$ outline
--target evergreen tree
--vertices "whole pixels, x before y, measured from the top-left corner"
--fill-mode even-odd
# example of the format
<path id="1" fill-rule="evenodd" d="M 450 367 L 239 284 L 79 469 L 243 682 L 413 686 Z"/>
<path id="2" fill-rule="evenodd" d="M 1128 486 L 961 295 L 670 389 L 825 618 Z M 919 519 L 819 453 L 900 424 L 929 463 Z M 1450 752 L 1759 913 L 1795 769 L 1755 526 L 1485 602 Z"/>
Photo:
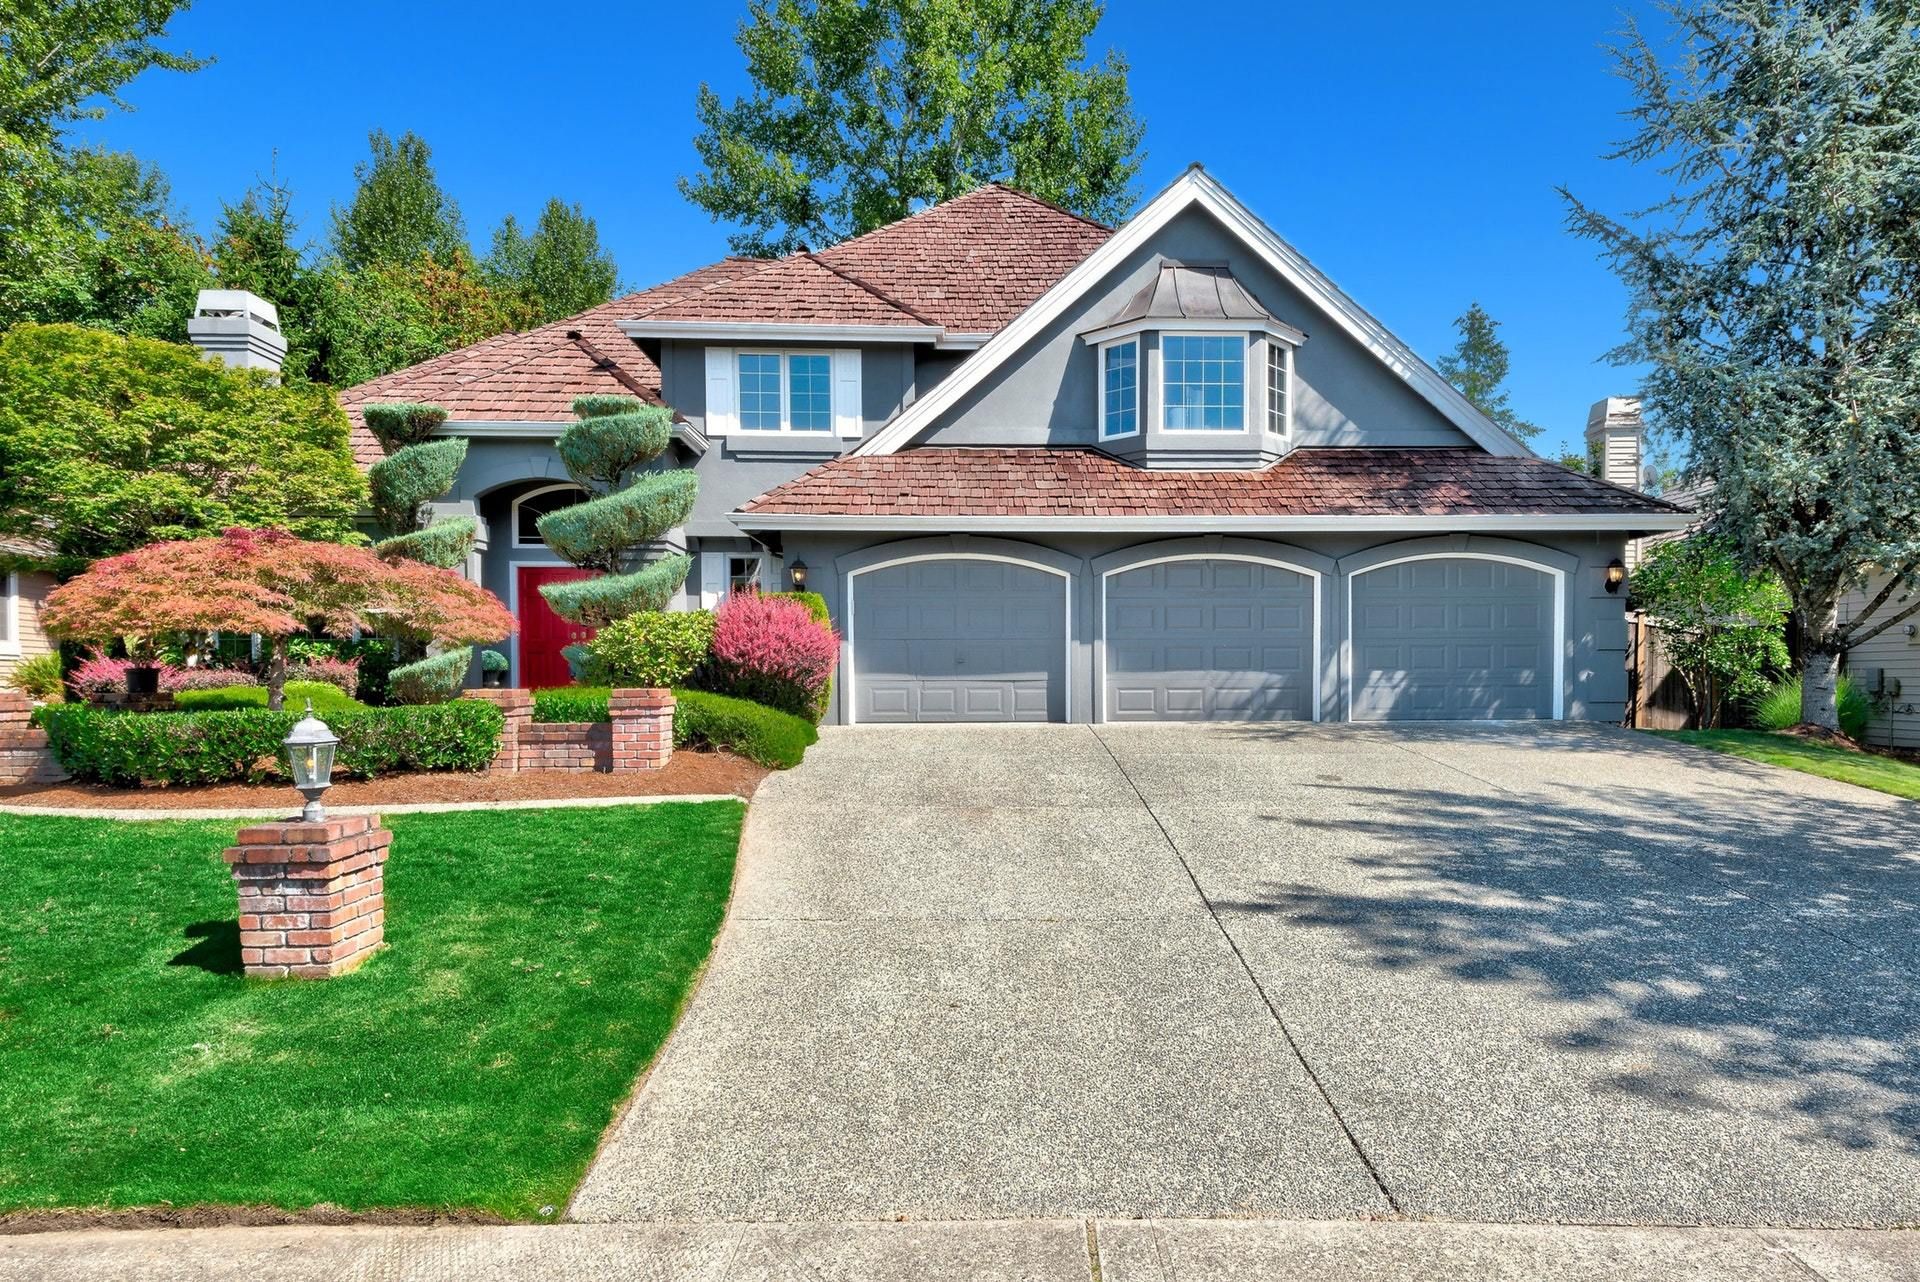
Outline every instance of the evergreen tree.
<path id="1" fill-rule="evenodd" d="M 1502 389 L 1510 367 L 1509 348 L 1497 335 L 1499 324 L 1476 302 L 1455 323 L 1461 337 L 1454 351 L 1438 360 L 1438 371 L 1470 401 L 1505 431 L 1523 441 L 1529 441 L 1543 430 L 1537 425 L 1520 419 L 1510 406 L 1508 393 Z"/>
<path id="2" fill-rule="evenodd" d="M 351 273 L 386 264 L 411 264 L 426 256 L 446 266 L 468 249 L 464 226 L 457 204 L 442 191 L 431 164 L 431 149 L 410 130 L 394 140 L 380 129 L 369 134 L 371 159 L 356 166 L 357 189 L 350 205 L 333 213 L 333 253 Z"/>
<path id="3" fill-rule="evenodd" d="M 1774 570 L 1791 595 L 1803 659 L 1802 716 L 1815 727 L 1838 730 L 1837 684 L 1844 653 L 1920 613 L 1920 431 L 1920 45 L 1906 0 L 1727 0 L 1665 10 L 1688 52 L 1672 67 L 1635 27 L 1618 53 L 1621 72 L 1636 92 L 1635 131 L 1613 157 L 1656 165 L 1675 182 L 1671 198 L 1627 224 L 1567 196 L 1573 230 L 1598 242 L 1631 291 L 1628 342 L 1617 355 L 1649 367 L 1640 395 L 1652 421 L 1687 444 L 1696 469 L 1716 482 L 1707 506 L 1712 526 L 1754 567 Z M 1878 569 L 1886 585 L 1843 625 L 1838 603 Z"/>
<path id="4" fill-rule="evenodd" d="M 1001 180 L 1091 218 L 1117 222 L 1133 204 L 1143 127 L 1132 112 L 1125 59 L 1113 51 L 1094 63 L 1086 48 L 1104 10 L 1098 0 L 874 0 L 858 5 L 834 0 L 753 0 L 737 36 L 755 91 L 728 106 L 703 84 L 696 107 L 702 130 L 694 141 L 703 170 L 680 181 L 681 193 L 713 216 L 745 227 L 730 239 L 736 252 L 768 256 L 829 244 L 902 218 L 921 204 L 956 196 L 985 181 Z"/>
<path id="5" fill-rule="evenodd" d="M 489 285 L 502 296 L 517 328 L 527 328 L 573 315 L 612 298 L 617 279 L 617 264 L 599 242 L 596 221 L 585 216 L 578 204 L 569 206 L 556 198 L 548 200 L 531 235 L 522 232 L 515 216 L 509 214 L 494 235 L 491 252 L 483 265 L 483 274 Z"/>

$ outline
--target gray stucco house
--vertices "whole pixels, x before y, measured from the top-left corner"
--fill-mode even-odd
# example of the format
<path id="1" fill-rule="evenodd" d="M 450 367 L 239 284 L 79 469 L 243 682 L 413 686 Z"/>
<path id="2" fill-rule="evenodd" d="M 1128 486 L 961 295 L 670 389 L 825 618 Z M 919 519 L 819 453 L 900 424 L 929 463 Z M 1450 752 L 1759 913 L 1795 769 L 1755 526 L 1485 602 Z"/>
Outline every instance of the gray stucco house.
<path id="1" fill-rule="evenodd" d="M 578 498 L 551 447 L 581 392 L 625 392 L 674 407 L 681 422 L 670 461 L 700 474 L 700 504 L 674 540 L 696 559 L 678 606 L 712 606 L 731 592 L 805 585 L 825 595 L 846 643 L 830 721 L 1010 720 L 1620 718 L 1625 696 L 1623 595 L 1609 579 L 1630 538 L 1684 526 L 1684 511 L 1536 457 L 1497 427 L 1198 166 L 1113 230 L 993 184 L 827 250 L 762 261 L 731 258 L 537 331 L 492 339 L 344 392 L 363 463 L 379 457 L 356 408 L 375 401 L 428 400 L 451 410 L 445 430 L 471 438 L 468 463 L 444 506 L 480 516 L 487 539 L 469 569 L 522 616 L 523 635 L 508 647 L 518 684 L 564 680 L 557 630 L 535 588 L 561 569 L 532 526 L 539 513 Z"/>

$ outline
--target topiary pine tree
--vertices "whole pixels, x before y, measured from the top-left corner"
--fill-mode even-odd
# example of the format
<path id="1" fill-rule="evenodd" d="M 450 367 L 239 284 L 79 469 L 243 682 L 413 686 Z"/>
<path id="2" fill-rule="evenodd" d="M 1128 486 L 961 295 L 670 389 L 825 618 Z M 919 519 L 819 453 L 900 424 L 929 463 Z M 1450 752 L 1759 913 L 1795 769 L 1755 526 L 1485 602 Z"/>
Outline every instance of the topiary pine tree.
<path id="1" fill-rule="evenodd" d="M 691 560 L 686 554 L 671 554 L 635 570 L 627 567 L 645 559 L 642 549 L 688 519 L 697 493 L 697 480 L 690 469 L 642 470 L 668 447 L 674 417 L 670 409 L 627 397 L 595 396 L 577 398 L 572 405 L 580 420 L 560 435 L 556 448 L 572 479 L 598 496 L 547 514 L 538 521 L 539 533 L 553 551 L 580 568 L 601 572 L 595 578 L 543 585 L 539 591 L 558 615 L 582 626 L 599 628 L 634 613 L 663 608 L 687 575 Z"/>
<path id="2" fill-rule="evenodd" d="M 387 537 L 374 548 L 385 560 L 412 560 L 447 569 L 458 568 L 471 552 L 479 533 L 475 518 L 451 517 L 422 528 L 419 518 L 420 506 L 450 489 L 468 450 L 465 438 L 431 439 L 434 431 L 446 420 L 448 412 L 435 405 L 399 403 L 365 405 L 362 416 L 388 456 L 369 468 L 368 479 L 374 516 Z"/>

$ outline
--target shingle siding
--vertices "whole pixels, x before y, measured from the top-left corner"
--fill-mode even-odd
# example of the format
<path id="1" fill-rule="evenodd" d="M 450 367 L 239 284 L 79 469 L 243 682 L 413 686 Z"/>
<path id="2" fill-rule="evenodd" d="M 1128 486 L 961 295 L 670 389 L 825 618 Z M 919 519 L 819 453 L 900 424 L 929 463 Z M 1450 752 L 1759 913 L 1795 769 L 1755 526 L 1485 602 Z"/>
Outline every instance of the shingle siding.
<path id="1" fill-rule="evenodd" d="M 1867 739 L 1871 744 L 1920 750 L 1920 636 L 1909 636 L 1907 627 L 1920 623 L 1920 616 L 1896 625 L 1849 651 L 1845 664 L 1854 681 L 1871 695 L 1878 688 L 1887 692 L 1870 721 Z M 1850 620 L 1885 583 L 1884 576 L 1871 581 L 1866 591 L 1847 594 L 1841 605 L 1842 620 Z M 1877 614 L 1882 620 L 1893 607 L 1891 603 Z M 1896 684 L 1901 688 L 1897 696 L 1891 693 Z"/>

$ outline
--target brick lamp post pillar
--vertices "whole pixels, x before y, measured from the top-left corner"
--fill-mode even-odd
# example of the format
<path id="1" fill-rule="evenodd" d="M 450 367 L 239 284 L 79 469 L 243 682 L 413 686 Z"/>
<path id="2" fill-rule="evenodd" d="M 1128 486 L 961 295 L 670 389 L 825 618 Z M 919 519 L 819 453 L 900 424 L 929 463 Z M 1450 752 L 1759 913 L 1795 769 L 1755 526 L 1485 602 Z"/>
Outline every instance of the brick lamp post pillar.
<path id="1" fill-rule="evenodd" d="M 373 815 L 332 817 L 314 823 L 298 820 L 251 826 L 239 832 L 236 845 L 223 852 L 238 886 L 241 955 L 245 975 L 263 978 L 322 978 L 342 974 L 363 962 L 384 940 L 384 871 L 392 836 Z"/>

